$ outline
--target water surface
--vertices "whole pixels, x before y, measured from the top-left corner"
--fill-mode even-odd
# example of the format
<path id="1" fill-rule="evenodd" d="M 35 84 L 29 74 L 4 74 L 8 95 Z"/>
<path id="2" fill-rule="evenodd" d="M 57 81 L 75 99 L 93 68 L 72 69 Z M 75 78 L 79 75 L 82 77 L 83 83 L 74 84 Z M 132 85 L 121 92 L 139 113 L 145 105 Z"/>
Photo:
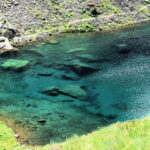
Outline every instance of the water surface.
<path id="1" fill-rule="evenodd" d="M 36 145 L 42 145 L 54 142 L 61 142 L 70 137 L 89 133 L 100 127 L 108 125 L 118 121 L 124 121 L 134 119 L 138 119 L 143 117 L 149 115 L 150 111 L 150 30 L 149 23 L 146 23 L 133 27 L 115 32 L 103 33 L 68 34 L 50 38 L 60 41 L 55 45 L 50 44 L 49 41 L 41 42 L 19 48 L 20 50 L 19 54 L 15 56 L 4 57 L 0 58 L 0 64 L 4 63 L 7 59 L 11 58 L 30 61 L 30 67 L 26 70 L 22 72 L 6 71 L 0 69 L 0 119 L 6 122 L 9 126 L 13 128 L 14 132 L 20 136 L 18 140 L 22 143 Z M 75 98 L 61 94 L 57 96 L 51 96 L 40 93 L 40 90 L 50 86 L 64 86 L 67 85 L 81 85 L 88 93 L 88 99 L 82 102 L 79 98 Z M 84 73 L 84 75 L 79 74 L 72 69 L 71 65 L 73 62 L 84 63 L 98 69 L 98 71 Z M 37 122 L 43 118 L 47 123 L 41 124 Z M 49 72 L 52 75 L 40 75 L 40 74 Z"/>

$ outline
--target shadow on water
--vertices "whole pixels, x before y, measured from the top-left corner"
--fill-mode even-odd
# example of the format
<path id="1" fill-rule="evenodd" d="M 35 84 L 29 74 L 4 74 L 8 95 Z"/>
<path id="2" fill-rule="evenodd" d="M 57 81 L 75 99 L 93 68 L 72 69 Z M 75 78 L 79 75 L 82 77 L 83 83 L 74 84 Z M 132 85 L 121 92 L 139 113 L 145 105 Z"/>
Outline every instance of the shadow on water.
<path id="1" fill-rule="evenodd" d="M 42 145 L 54 142 L 60 142 L 75 135 L 80 135 L 89 133 L 95 130 L 99 127 L 108 125 L 118 121 L 123 121 L 140 118 L 150 114 L 150 108 L 150 72 L 149 74 L 150 66 L 150 31 L 149 22 L 136 27 L 115 32 L 103 33 L 69 34 L 56 37 L 59 42 L 54 45 L 47 41 L 28 46 L 20 47 L 20 51 L 18 55 L 12 58 L 23 60 L 30 60 L 30 67 L 26 70 L 22 72 L 9 71 L 0 69 L 0 119 L 6 122 L 19 136 L 18 141 L 22 143 L 34 145 Z M 49 95 L 39 92 L 45 88 L 50 87 L 51 91 Z M 0 64 L 3 64 L 10 56 L 8 57 L 2 57 L 0 60 Z M 70 87 L 64 92 L 66 86 Z M 55 88 L 60 88 L 56 90 Z"/>

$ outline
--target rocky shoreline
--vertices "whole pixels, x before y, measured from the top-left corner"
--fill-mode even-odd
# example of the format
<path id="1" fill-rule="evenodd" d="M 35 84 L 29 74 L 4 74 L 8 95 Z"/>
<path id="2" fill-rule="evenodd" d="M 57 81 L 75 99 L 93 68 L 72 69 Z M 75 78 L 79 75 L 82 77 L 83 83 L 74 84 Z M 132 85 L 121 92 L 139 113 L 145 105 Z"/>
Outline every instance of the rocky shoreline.
<path id="1" fill-rule="evenodd" d="M 123 0 L 91 0 L 93 1 L 87 0 L 74 1 L 68 0 L 67 2 L 64 0 L 59 0 L 55 1 L 51 0 L 43 0 L 45 1 L 40 0 L 36 1 L 34 0 L 30 1 L 30 0 L 23 1 L 16 0 L 4 1 L 0 0 L 0 9 L 1 7 L 0 16 L 0 36 L 3 36 L 9 39 L 10 43 L 14 46 L 21 46 L 27 44 L 32 43 L 36 41 L 46 39 L 50 37 L 51 35 L 55 35 L 63 33 L 82 32 L 95 32 L 108 31 L 121 28 L 130 25 L 139 23 L 150 20 L 150 2 L 147 0 L 139 0 L 135 1 Z"/>
<path id="2" fill-rule="evenodd" d="M 25 36 L 15 37 L 11 40 L 10 39 L 10 44 L 13 46 L 13 49 L 17 49 L 15 48 L 14 47 L 22 46 L 34 43 L 35 42 L 48 40 L 51 36 L 60 35 L 58 34 L 62 34 L 65 32 L 58 32 L 60 33 L 56 32 L 58 33 L 53 33 L 53 35 L 49 35 L 49 33 L 41 33 L 40 35 L 32 34 L 34 35 L 29 35 Z M 144 19 L 140 21 L 136 21 L 128 24 L 126 25 L 116 26 L 118 25 L 111 27 L 113 28 L 109 27 L 105 29 L 100 31 L 101 30 L 94 31 L 97 32 L 106 32 L 110 31 L 119 30 L 125 28 L 126 28 L 140 24 L 145 22 L 149 22 L 149 17 L 148 19 Z M 75 32 L 78 33 L 80 32 Z M 70 33 L 69 31 L 68 33 Z"/>
<path id="3" fill-rule="evenodd" d="M 52 36 L 53 36 L 65 33 L 66 32 L 56 32 L 58 33 L 53 33 L 53 35 L 49 35 L 49 33 L 42 33 L 39 35 L 32 35 L 17 37 L 14 38 L 12 42 L 12 45 L 15 47 L 21 46 L 34 43 L 35 42 L 46 40 L 47 40 Z M 117 24 L 119 25 L 116 24 L 116 26 L 109 27 L 109 26 L 107 27 L 106 25 L 106 29 L 100 30 L 102 31 L 98 30 L 94 32 L 106 32 L 110 31 L 119 30 L 121 29 L 130 27 L 141 23 L 148 22 L 149 22 L 149 17 L 148 19 L 144 19 L 140 21 L 136 21 L 128 24 L 126 25 L 121 25 Z M 80 33 L 80 31 L 76 32 L 72 32 L 74 33 Z M 69 33 L 73 31 L 68 31 L 68 33 Z"/>

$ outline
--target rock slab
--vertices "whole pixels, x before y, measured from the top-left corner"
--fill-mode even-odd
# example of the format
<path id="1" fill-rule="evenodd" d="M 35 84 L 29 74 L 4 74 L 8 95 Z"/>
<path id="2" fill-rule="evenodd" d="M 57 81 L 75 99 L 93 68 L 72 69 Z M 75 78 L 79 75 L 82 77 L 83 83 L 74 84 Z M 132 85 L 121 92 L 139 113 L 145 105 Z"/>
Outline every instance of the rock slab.
<path id="1" fill-rule="evenodd" d="M 59 93 L 70 96 L 71 97 L 76 98 L 80 100 L 85 101 L 88 99 L 88 94 L 81 86 L 77 85 L 67 85 L 63 87 L 62 86 L 59 90 Z"/>
<path id="2" fill-rule="evenodd" d="M 77 63 L 73 63 L 71 67 L 73 71 L 81 76 L 84 76 L 90 74 L 99 70 L 99 68 L 97 68 L 91 65 L 86 63 L 76 62 Z"/>
<path id="3" fill-rule="evenodd" d="M 52 96 L 56 96 L 60 94 L 61 94 L 72 97 L 78 99 L 82 101 L 87 101 L 88 99 L 88 95 L 87 91 L 82 88 L 82 86 L 76 85 L 64 85 L 66 86 L 54 87 L 49 87 L 39 92 Z"/>
<path id="4" fill-rule="evenodd" d="M 1 67 L 2 67 L 2 69 L 6 70 L 21 71 L 25 70 L 29 65 L 29 61 L 27 60 L 22 60 L 12 59 L 8 59 L 7 61 L 3 63 Z"/>

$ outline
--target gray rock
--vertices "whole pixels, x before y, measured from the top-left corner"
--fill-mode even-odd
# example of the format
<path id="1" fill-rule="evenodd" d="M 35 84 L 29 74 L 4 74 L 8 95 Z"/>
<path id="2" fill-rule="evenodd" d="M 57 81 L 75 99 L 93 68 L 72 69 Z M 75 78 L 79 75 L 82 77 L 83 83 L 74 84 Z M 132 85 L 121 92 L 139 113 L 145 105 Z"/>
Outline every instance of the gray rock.
<path id="1" fill-rule="evenodd" d="M 150 5 L 147 6 L 148 11 L 150 11 Z"/>
<path id="2" fill-rule="evenodd" d="M 8 39 L 4 37 L 0 37 L 0 55 L 5 55 L 9 53 L 15 53 L 15 55 L 18 51 L 19 50 L 11 46 L 11 44 L 10 44 Z"/>
<path id="3" fill-rule="evenodd" d="M 15 32 L 14 34 L 13 30 L 6 30 L 3 34 L 3 36 L 9 38 L 10 39 L 14 37 L 15 37 Z"/>

